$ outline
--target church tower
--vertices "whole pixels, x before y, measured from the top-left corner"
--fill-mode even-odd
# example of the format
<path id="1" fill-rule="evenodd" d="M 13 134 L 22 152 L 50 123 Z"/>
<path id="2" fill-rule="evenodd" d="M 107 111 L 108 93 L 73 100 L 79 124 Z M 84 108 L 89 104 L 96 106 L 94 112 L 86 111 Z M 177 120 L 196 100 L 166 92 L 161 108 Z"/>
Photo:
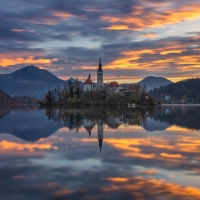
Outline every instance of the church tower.
<path id="1" fill-rule="evenodd" d="M 99 62 L 99 67 L 97 73 L 97 90 L 101 90 L 99 91 L 103 90 L 103 73 L 101 61 L 101 56 Z"/>

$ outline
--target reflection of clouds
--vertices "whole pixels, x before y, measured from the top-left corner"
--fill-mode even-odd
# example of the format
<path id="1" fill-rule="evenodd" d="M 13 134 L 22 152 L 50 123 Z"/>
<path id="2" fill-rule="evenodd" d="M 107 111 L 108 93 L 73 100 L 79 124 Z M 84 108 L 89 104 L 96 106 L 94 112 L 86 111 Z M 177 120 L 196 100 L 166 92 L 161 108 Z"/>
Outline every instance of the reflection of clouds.
<path id="1" fill-rule="evenodd" d="M 103 187 L 103 191 L 106 193 L 113 192 L 125 193 L 125 191 L 131 196 L 138 199 L 146 199 L 151 200 L 161 199 L 160 197 L 162 197 L 162 199 L 178 199 L 182 200 L 182 199 L 186 200 L 187 199 L 199 200 L 200 192 L 200 190 L 196 188 L 190 187 L 183 187 L 177 184 L 164 182 L 165 181 L 150 179 L 146 179 L 142 177 L 132 177 L 134 178 L 130 178 L 122 183 L 120 179 L 116 178 L 107 178 L 107 179 L 110 183 L 110 187 Z"/>
<path id="2" fill-rule="evenodd" d="M 0 199 L 25 199 L 35 200 L 37 194 L 38 199 L 122 199 L 149 199 L 147 200 L 166 199 L 195 200 L 199 198 L 199 177 L 195 175 L 200 173 L 199 167 L 200 159 L 199 155 L 200 145 L 198 132 L 188 132 L 181 133 L 184 128 L 177 128 L 173 126 L 165 131 L 146 132 L 142 127 L 124 123 L 117 129 L 111 129 L 101 122 L 101 126 L 104 136 L 101 155 L 99 152 L 98 131 L 97 125 L 93 126 L 91 137 L 88 136 L 87 129 L 80 127 L 79 132 L 65 127 L 60 129 L 52 135 L 48 137 L 44 137 L 35 143 L 26 143 L 8 134 L 1 134 L 0 149 L 1 150 L 0 157 Z M 52 126 L 52 130 L 65 126 L 61 125 L 54 127 L 54 122 L 45 116 L 45 119 L 41 116 L 39 120 L 46 119 L 45 126 Z M 85 122 L 86 127 L 91 127 L 94 125 L 92 121 Z M 126 122 L 130 122 L 132 115 L 126 116 Z M 31 121 L 32 111 L 28 116 Z M 33 132 L 26 132 L 27 135 Z M 41 136 L 39 131 L 37 136 Z M 5 128 L 8 128 L 9 122 Z M 10 163 L 12 159 L 12 166 Z M 75 120 L 72 121 L 76 124 Z"/>
<path id="3" fill-rule="evenodd" d="M 13 142 L 10 142 L 5 140 L 0 142 L 0 150 L 5 152 L 7 153 L 9 153 L 5 151 L 22 151 L 27 150 L 31 152 L 33 152 L 37 149 L 38 150 L 43 150 L 54 149 L 58 149 L 58 147 L 54 146 L 53 146 L 50 144 L 25 144 Z"/>
<path id="4" fill-rule="evenodd" d="M 5 182 L 2 185 L 0 192 L 0 197 L 4 197 L 1 199 L 8 199 L 19 198 L 23 200 L 29 199 L 31 200 L 36 198 L 47 199 L 88 199 L 92 196 L 92 199 L 120 199 L 126 196 L 126 199 L 143 199 L 154 200 L 162 198 L 170 199 L 191 200 L 199 200 L 200 190 L 194 187 L 184 186 L 166 181 L 161 180 L 157 180 L 153 178 L 149 179 L 139 176 L 132 176 L 126 171 L 122 172 L 120 168 L 109 165 L 105 165 L 100 168 L 96 167 L 89 168 L 82 171 L 77 171 L 72 167 L 60 167 L 52 168 L 41 166 L 10 166 L 6 168 L 0 167 L 1 172 L 0 177 Z M 13 177 L 19 177 L 14 179 Z"/>

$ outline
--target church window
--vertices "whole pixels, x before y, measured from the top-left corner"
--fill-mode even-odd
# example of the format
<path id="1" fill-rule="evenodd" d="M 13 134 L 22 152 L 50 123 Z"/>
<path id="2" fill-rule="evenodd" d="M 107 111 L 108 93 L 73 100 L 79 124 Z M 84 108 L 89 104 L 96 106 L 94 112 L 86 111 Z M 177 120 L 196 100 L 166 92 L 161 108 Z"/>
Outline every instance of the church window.
<path id="1" fill-rule="evenodd" d="M 100 81 L 100 76 L 99 79 Z"/>
<path id="2" fill-rule="evenodd" d="M 99 76 L 101 76 L 101 73 L 99 73 Z"/>

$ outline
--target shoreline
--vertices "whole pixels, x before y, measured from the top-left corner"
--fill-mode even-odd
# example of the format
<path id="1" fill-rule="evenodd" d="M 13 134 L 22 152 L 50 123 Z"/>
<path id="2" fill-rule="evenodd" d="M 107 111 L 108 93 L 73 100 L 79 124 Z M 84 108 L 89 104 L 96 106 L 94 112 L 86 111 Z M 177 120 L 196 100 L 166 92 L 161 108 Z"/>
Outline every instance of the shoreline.
<path id="1" fill-rule="evenodd" d="M 195 106 L 200 106 L 200 104 L 163 104 L 160 106 L 192 106 L 190 107 Z"/>

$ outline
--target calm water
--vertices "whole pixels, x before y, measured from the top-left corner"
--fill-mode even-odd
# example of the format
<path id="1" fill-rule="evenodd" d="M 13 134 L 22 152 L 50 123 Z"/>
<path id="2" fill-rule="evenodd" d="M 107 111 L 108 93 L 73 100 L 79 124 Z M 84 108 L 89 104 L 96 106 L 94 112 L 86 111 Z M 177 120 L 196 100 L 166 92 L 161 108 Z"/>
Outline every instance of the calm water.
<path id="1" fill-rule="evenodd" d="M 178 200 L 195 200 L 200 199 L 200 107 L 176 107 L 121 109 L 88 109 L 82 110 L 23 108 L 8 108 L 0 107 L 0 199 L 5 200 L 72 199 L 120 199 L 127 200 L 131 199 L 144 200 L 167 200 L 171 199 Z"/>

